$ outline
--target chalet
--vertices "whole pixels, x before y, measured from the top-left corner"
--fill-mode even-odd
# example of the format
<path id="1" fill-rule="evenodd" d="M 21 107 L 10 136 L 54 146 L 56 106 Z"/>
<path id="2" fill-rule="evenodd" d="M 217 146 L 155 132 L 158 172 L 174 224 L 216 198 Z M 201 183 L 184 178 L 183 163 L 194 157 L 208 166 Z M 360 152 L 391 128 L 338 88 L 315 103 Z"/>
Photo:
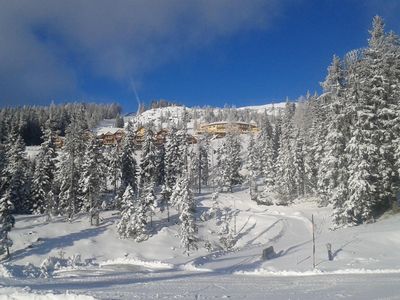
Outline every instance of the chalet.
<path id="1" fill-rule="evenodd" d="M 64 146 L 64 142 L 65 138 L 61 136 L 57 135 L 56 134 L 54 141 L 54 142 L 56 149 L 60 149 Z"/>
<path id="2" fill-rule="evenodd" d="M 140 128 L 136 130 L 135 135 L 135 144 L 140 145 L 144 142 L 145 136 L 145 129 L 144 127 L 140 127 Z"/>
<path id="3" fill-rule="evenodd" d="M 199 130 L 197 130 L 197 134 L 206 134 L 206 133 L 220 137 L 224 136 L 229 132 L 240 134 L 255 133 L 260 131 L 256 124 L 251 123 L 239 122 L 229 122 L 223 121 L 221 122 L 217 122 L 205 124 L 201 124 Z"/>
<path id="4" fill-rule="evenodd" d="M 101 141 L 102 145 L 118 145 L 122 140 L 125 136 L 125 131 L 120 128 L 104 128 L 97 132 L 97 138 Z M 141 128 L 137 129 L 134 135 L 134 140 L 135 148 L 140 148 L 143 143 L 145 139 L 145 135 L 146 129 L 143 127 L 139 127 Z M 154 140 L 157 145 L 163 145 L 166 141 L 166 137 L 168 133 L 168 129 L 161 129 L 154 134 Z M 197 144 L 197 139 L 191 135 L 188 135 L 187 140 L 189 144 Z"/>
<path id="5" fill-rule="evenodd" d="M 168 131 L 166 129 L 162 129 L 155 134 L 156 144 L 160 145 L 165 143 L 166 141 L 166 137 L 168 133 Z"/>
<path id="6" fill-rule="evenodd" d="M 104 128 L 101 132 L 97 132 L 97 136 L 101 141 L 103 145 L 115 145 L 119 144 L 125 135 L 125 133 L 123 129 L 119 128 Z"/>

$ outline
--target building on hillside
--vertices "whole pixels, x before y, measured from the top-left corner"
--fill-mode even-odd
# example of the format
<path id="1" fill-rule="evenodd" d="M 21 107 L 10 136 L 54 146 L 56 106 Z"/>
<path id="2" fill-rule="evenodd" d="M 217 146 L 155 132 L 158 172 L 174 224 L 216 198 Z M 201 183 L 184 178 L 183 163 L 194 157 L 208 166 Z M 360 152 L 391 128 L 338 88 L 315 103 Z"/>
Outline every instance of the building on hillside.
<path id="1" fill-rule="evenodd" d="M 57 135 L 56 134 L 54 141 L 54 142 L 56 149 L 61 149 L 64 145 L 64 143 L 65 137 Z"/>
<path id="2" fill-rule="evenodd" d="M 164 129 L 162 129 L 155 134 L 156 144 L 160 145 L 165 143 L 166 141 L 166 137 L 168 133 L 168 130 Z"/>
<path id="3" fill-rule="evenodd" d="M 101 141 L 102 145 L 118 145 L 126 135 L 124 129 L 118 128 L 104 128 L 97 132 L 97 138 Z M 145 131 L 146 131 L 145 127 L 141 127 L 137 129 L 134 135 L 134 141 L 135 147 L 140 148 L 145 139 Z M 159 145 L 166 143 L 166 137 L 168 133 L 168 129 L 161 129 L 154 134 L 154 139 L 156 144 Z M 187 139 L 189 144 L 193 144 L 197 143 L 196 138 L 189 134 Z"/>
<path id="4" fill-rule="evenodd" d="M 162 129 L 154 133 L 155 144 L 156 143 L 157 145 L 161 145 L 165 143 L 167 138 L 168 130 L 166 129 Z M 136 131 L 135 138 L 135 144 L 139 147 L 141 146 L 145 138 L 145 129 L 146 128 L 142 127 Z M 187 136 L 187 140 L 189 144 L 195 144 L 197 143 L 197 139 L 193 136 L 189 134 Z"/>
<path id="5" fill-rule="evenodd" d="M 145 136 L 145 128 L 143 127 L 141 127 L 137 129 L 134 136 L 135 136 L 135 143 L 136 145 L 140 145 L 144 142 Z"/>
<path id="6" fill-rule="evenodd" d="M 125 135 L 125 133 L 124 129 L 118 128 L 105 128 L 101 131 L 97 132 L 97 136 L 100 141 L 101 141 L 103 145 L 116 145 L 120 143 Z"/>
<path id="7" fill-rule="evenodd" d="M 256 124 L 252 123 L 238 122 L 230 122 L 223 121 L 219 122 L 216 122 L 205 124 L 200 125 L 200 127 L 197 131 L 197 134 L 206 134 L 206 133 L 220 137 L 224 136 L 229 132 L 240 134 L 255 133 L 259 132 L 259 129 Z"/>

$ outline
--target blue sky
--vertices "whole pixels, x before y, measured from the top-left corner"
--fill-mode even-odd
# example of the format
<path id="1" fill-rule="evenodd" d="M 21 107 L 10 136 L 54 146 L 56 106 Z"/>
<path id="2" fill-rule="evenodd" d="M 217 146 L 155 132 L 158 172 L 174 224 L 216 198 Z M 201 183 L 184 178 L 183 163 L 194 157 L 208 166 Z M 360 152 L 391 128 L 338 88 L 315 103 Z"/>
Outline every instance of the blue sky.
<path id="1" fill-rule="evenodd" d="M 372 17 L 378 13 L 386 20 L 386 29 L 400 33 L 400 1 L 394 0 L 313 0 L 269 0 L 235 1 L 222 0 L 184 1 L 180 0 L 158 1 L 99 0 L 75 1 L 28 0 L 14 1 L 0 0 L 2 9 L 0 13 L 0 43 L 5 46 L 0 49 L 0 101 L 1 105 L 48 104 L 53 100 L 57 102 L 72 101 L 120 102 L 126 112 L 135 110 L 137 105 L 132 87 L 134 85 L 142 101 L 147 102 L 161 98 L 181 103 L 189 106 L 202 105 L 222 106 L 226 104 L 240 106 L 282 101 L 287 97 L 294 100 L 308 91 L 320 91 L 319 82 L 323 80 L 333 55 L 343 56 L 349 50 L 366 46 Z"/>

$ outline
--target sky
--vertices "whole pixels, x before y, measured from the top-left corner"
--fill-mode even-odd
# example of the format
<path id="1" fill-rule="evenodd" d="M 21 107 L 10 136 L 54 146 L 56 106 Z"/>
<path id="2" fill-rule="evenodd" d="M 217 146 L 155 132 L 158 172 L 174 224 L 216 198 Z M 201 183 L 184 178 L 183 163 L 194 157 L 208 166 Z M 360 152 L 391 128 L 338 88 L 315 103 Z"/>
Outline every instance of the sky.
<path id="1" fill-rule="evenodd" d="M 38 105 L 76 101 L 84 102 L 121 103 L 125 112 L 135 111 L 137 107 L 137 98 L 146 103 L 159 99 L 165 99 L 189 106 L 222 106 L 227 105 L 240 106 L 264 104 L 283 101 L 287 98 L 294 100 L 308 92 L 320 91 L 320 83 L 324 78 L 333 55 L 343 56 L 350 50 L 366 46 L 373 15 L 380 15 L 385 19 L 387 31 L 392 30 L 400 34 L 400 0 L 394 0 L 136 0 L 34 0 L 0 0 L 0 106 L 33 104 Z"/>

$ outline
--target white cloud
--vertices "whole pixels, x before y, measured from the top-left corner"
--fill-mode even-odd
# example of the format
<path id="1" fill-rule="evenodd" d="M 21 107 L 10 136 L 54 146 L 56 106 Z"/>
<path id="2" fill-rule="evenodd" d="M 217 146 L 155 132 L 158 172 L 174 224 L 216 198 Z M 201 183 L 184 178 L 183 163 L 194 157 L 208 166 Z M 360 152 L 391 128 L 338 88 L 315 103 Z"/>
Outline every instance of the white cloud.
<path id="1" fill-rule="evenodd" d="M 181 53 L 202 47 L 220 38 L 230 36 L 242 30 L 258 28 L 266 28 L 281 11 L 283 3 L 290 0 L 254 0 L 250 1 L 234 0 L 113 0 L 67 0 L 18 0 L 14 1 L 0 0 L 0 101 L 26 101 L 60 96 L 73 96 L 79 94 L 80 86 L 78 73 L 83 70 L 91 74 L 117 80 L 125 80 L 131 76 L 137 77 L 172 59 L 177 59 Z"/>

